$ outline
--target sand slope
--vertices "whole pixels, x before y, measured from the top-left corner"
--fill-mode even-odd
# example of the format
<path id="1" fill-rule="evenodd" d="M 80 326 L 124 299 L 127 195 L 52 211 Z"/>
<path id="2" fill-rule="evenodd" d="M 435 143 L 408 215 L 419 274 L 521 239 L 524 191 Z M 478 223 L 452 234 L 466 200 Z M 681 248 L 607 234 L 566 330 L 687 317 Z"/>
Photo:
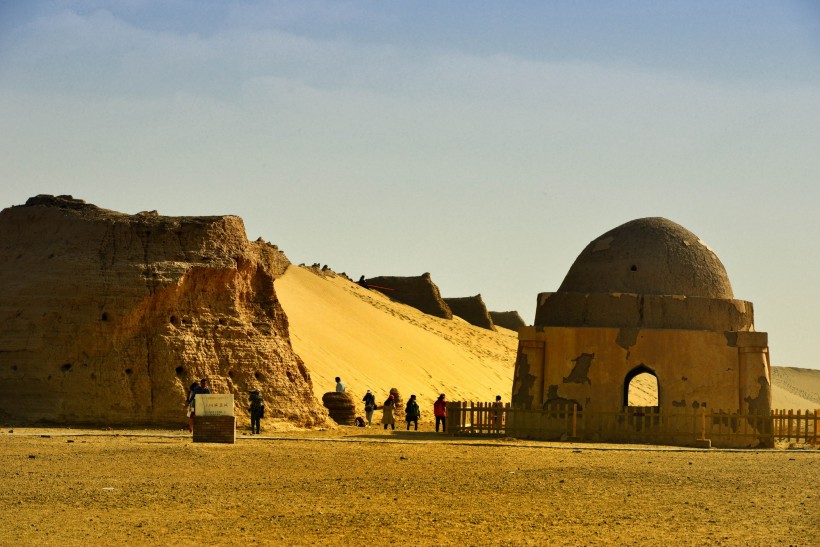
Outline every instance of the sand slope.
<path id="1" fill-rule="evenodd" d="M 410 394 L 417 394 L 424 418 L 432 417 L 432 403 L 441 391 L 451 400 L 492 400 L 497 394 L 509 402 L 517 343 L 517 334 L 501 327 L 495 332 L 473 326 L 458 318 L 450 320 L 433 317 L 408 306 L 392 302 L 381 293 L 364 289 L 340 276 L 318 274 L 305 268 L 290 267 L 282 278 L 276 281 L 276 291 L 289 320 L 291 338 L 295 351 L 304 360 L 313 380 L 316 397 L 335 388 L 334 377 L 339 375 L 356 399 L 361 400 L 367 389 L 372 389 L 380 405 L 392 387 L 396 387 L 406 401 Z"/>
<path id="2" fill-rule="evenodd" d="M 509 402 L 517 343 L 517 333 L 501 328 L 494 332 L 475 327 L 458 318 L 447 320 L 429 316 L 411 307 L 393 302 L 381 293 L 364 289 L 344 278 L 331 273 L 320 274 L 305 268 L 291 266 L 282 278 L 276 281 L 277 294 L 290 322 L 290 333 L 295 351 L 304 360 L 313 380 L 314 393 L 320 400 L 323 393 L 335 389 L 334 376 L 340 376 L 356 399 L 360 401 L 367 389 L 372 389 L 381 404 L 391 387 L 397 387 L 405 400 L 412 392 L 419 397 L 424 419 L 430 419 L 432 403 L 440 391 L 446 393 L 449 400 L 492 401 L 497 394 Z M 820 409 L 820 370 L 773 366 L 773 407 L 787 409 Z M 655 388 L 653 379 L 649 383 L 636 381 L 633 405 L 649 404 Z"/>

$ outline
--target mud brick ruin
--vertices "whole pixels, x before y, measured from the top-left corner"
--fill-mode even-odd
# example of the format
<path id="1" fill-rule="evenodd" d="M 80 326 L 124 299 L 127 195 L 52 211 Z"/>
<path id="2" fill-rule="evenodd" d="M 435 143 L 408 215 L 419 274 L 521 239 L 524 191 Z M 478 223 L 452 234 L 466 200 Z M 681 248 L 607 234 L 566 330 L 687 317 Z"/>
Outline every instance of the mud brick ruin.
<path id="1" fill-rule="evenodd" d="M 664 218 L 643 218 L 626 223 L 594 239 L 576 259 L 557 292 L 539 293 L 534 325 L 519 329 L 519 345 L 512 390 L 512 404 L 522 408 L 540 409 L 555 403 L 573 403 L 591 413 L 619 412 L 626 406 L 630 382 L 644 372 L 657 378 L 658 408 L 660 415 L 705 407 L 748 415 L 768 415 L 771 408 L 771 379 L 767 333 L 754 331 L 753 303 L 735 299 L 726 271 L 716 254 L 698 237 L 681 226 Z M 724 444 L 741 442 L 728 439 Z M 755 427 L 751 421 L 743 427 Z"/>

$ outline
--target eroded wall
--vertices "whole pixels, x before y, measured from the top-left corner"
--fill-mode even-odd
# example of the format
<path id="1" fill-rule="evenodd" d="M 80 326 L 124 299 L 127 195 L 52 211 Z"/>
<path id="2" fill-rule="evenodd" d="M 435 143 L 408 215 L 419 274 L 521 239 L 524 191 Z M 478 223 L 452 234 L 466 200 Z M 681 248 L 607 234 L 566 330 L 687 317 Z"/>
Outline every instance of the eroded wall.
<path id="1" fill-rule="evenodd" d="M 554 327 L 526 327 L 519 330 L 519 345 L 513 389 L 512 403 L 529 408 L 539 408 L 548 403 L 575 402 L 591 412 L 619 412 L 626 404 L 625 381 L 630 372 L 649 371 L 658 378 L 659 407 L 662 413 L 678 413 L 702 408 L 754 414 L 768 414 L 771 407 L 770 379 L 766 333 L 741 333 L 664 329 L 633 329 Z"/>

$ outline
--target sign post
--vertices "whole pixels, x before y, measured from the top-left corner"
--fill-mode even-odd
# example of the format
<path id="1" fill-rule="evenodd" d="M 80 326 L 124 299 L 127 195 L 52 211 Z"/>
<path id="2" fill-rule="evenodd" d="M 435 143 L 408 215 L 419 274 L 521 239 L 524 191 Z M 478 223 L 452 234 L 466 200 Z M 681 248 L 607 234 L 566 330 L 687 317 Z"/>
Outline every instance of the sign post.
<path id="1" fill-rule="evenodd" d="M 198 394 L 195 398 L 195 406 L 193 442 L 206 442 L 235 444 L 236 431 L 234 411 L 234 394 Z"/>

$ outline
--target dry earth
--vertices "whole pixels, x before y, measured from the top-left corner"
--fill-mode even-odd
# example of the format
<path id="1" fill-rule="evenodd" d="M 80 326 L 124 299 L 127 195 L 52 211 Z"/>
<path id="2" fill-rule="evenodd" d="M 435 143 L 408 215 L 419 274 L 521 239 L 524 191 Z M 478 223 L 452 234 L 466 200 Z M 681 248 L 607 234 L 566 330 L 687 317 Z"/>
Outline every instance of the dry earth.
<path id="1" fill-rule="evenodd" d="M 536 443 L 501 439 L 477 442 L 450 439 L 430 432 L 385 432 L 379 429 L 340 428 L 330 431 L 279 434 L 275 437 L 241 437 L 235 445 L 193 444 L 186 435 L 170 432 L 101 432 L 31 429 L 0 432 L 0 541 L 3 545 L 170 544 L 384 544 L 402 540 L 425 545 L 479 544 L 770 545 L 817 545 L 820 534 L 820 452 L 805 450 L 757 451 L 704 451 L 641 447 Z"/>

